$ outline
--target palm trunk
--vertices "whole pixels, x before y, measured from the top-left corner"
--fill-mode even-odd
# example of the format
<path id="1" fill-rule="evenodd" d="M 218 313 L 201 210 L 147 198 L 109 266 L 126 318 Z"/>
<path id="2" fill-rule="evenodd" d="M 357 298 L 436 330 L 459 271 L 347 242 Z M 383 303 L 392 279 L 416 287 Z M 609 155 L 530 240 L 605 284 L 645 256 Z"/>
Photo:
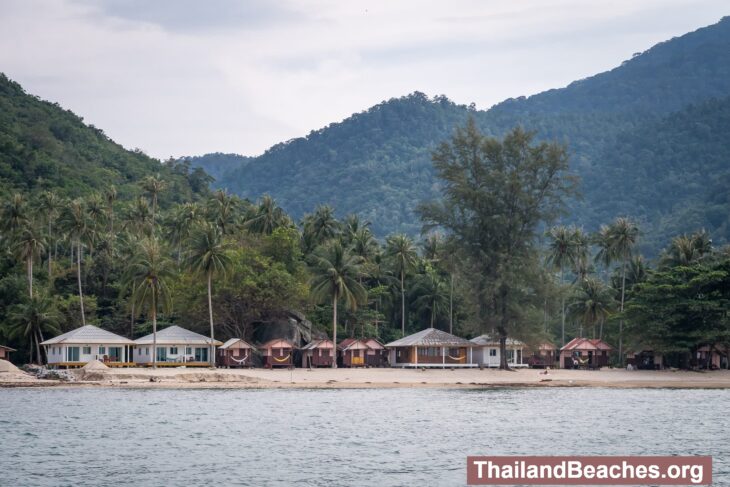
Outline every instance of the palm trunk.
<path id="1" fill-rule="evenodd" d="M 561 265 L 560 278 L 561 305 L 562 314 L 561 319 L 561 330 L 562 346 L 565 346 L 566 343 L 565 338 L 565 298 L 564 293 L 562 288 L 564 279 L 564 270 Z"/>
<path id="2" fill-rule="evenodd" d="M 620 320 L 619 341 L 619 347 L 618 351 L 619 355 L 619 365 L 623 367 L 623 327 L 624 323 L 623 316 L 625 296 L 626 269 L 626 259 L 625 256 L 622 265 L 622 285 L 621 298 L 620 309 L 622 316 Z"/>
<path id="3" fill-rule="evenodd" d="M 435 316 L 436 304 L 435 300 L 433 300 L 432 305 L 431 316 L 431 320 L 430 327 L 433 328 L 434 326 L 434 320 Z"/>
<path id="4" fill-rule="evenodd" d="M 80 300 L 81 317 L 82 321 L 82 326 L 86 326 L 85 319 L 85 314 L 83 300 L 83 296 L 81 274 L 81 240 L 79 239 L 77 243 L 77 274 L 78 288 Z"/>
<path id="5" fill-rule="evenodd" d="M 27 259 L 27 274 L 29 286 L 29 295 L 32 300 L 33 296 L 33 261 L 32 256 Z"/>
<path id="6" fill-rule="evenodd" d="M 211 368 L 215 368 L 214 340 L 214 323 L 213 319 L 212 296 L 212 272 L 208 272 L 207 280 L 208 292 L 209 321 L 210 323 L 210 352 L 209 359 Z"/>
<path id="7" fill-rule="evenodd" d="M 337 356 L 336 352 L 337 334 L 337 307 L 338 295 L 335 291 L 333 298 L 333 350 L 332 363 L 331 368 L 337 368 Z"/>
<path id="8" fill-rule="evenodd" d="M 156 369 L 157 367 L 157 318 L 156 299 L 156 295 L 153 289 L 152 296 L 152 308 L 151 312 L 153 325 L 153 368 Z"/>
<path id="9" fill-rule="evenodd" d="M 453 334 L 453 285 L 454 277 L 452 272 L 450 275 L 450 292 L 449 315 L 449 333 Z"/>
<path id="10" fill-rule="evenodd" d="M 52 238 L 52 226 L 51 221 L 49 215 L 48 229 L 49 233 L 48 252 L 48 274 L 49 288 L 52 281 L 52 253 L 51 248 L 53 239 Z"/>
<path id="11" fill-rule="evenodd" d="M 405 303 L 404 280 L 404 274 L 405 273 L 401 272 L 401 307 L 402 317 L 401 315 L 402 329 L 402 335 L 404 338 L 405 334 Z"/>
<path id="12" fill-rule="evenodd" d="M 34 333 L 35 347 L 36 347 L 37 361 L 38 365 L 42 365 L 42 360 L 41 351 L 39 343 L 40 343 L 39 337 L 35 334 Z"/>

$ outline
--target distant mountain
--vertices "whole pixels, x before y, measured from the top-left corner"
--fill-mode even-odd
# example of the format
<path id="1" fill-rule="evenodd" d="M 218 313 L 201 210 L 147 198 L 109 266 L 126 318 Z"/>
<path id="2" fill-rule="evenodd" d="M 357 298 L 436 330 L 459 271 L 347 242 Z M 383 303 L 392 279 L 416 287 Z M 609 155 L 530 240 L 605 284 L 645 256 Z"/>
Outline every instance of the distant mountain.
<path id="1" fill-rule="evenodd" d="M 65 196 L 76 197 L 116 184 L 121 197 L 139 192 L 138 182 L 145 177 L 158 174 L 167 181 L 170 190 L 161 196 L 161 203 L 189 199 L 192 194 L 207 191 L 209 177 L 202 171 L 190 171 L 189 166 L 168 161 L 164 164 L 138 151 L 129 151 L 106 136 L 102 130 L 84 123 L 82 118 L 56 104 L 42 100 L 25 92 L 21 86 L 0 73 L 0 196 L 16 190 L 33 191 L 52 189 Z"/>
<path id="2" fill-rule="evenodd" d="M 368 110 L 297 139 L 274 146 L 261 155 L 238 163 L 231 158 L 216 184 L 253 200 L 268 192 L 288 211 L 298 218 L 322 202 L 335 206 L 339 215 L 356 212 L 372 221 L 374 230 L 381 235 L 395 231 L 418 232 L 420 225 L 412 210 L 419 201 L 439 196 L 429 151 L 472 115 L 485 133 L 498 136 L 517 124 L 536 131 L 539 138 L 566 141 L 572 153 L 572 170 L 582 178 L 584 199 L 573 203 L 569 220 L 585 225 L 589 231 L 623 213 L 646 221 L 647 252 L 655 253 L 666 230 L 706 225 L 717 242 L 730 240 L 727 227 L 706 215 L 710 210 L 696 193 L 672 191 L 676 185 L 692 182 L 706 187 L 712 181 L 721 181 L 728 164 L 716 163 L 724 157 L 719 138 L 713 147 L 718 153 L 709 154 L 700 142 L 701 133 L 693 129 L 698 123 L 710 126 L 713 134 L 720 136 L 725 129 L 720 102 L 709 101 L 730 96 L 730 19 L 654 46 L 612 70 L 532 97 L 507 100 L 483 112 L 439 98 L 430 99 L 418 93 L 384 102 Z M 653 145 L 681 135 L 678 140 L 697 140 L 692 149 L 674 144 L 658 151 Z M 691 172 L 675 166 L 680 153 L 697 165 Z M 699 167 L 706 165 L 720 172 L 702 176 Z M 666 199 L 646 198 L 646 194 L 665 195 L 672 200 L 671 208 Z M 205 167 L 207 155 L 195 162 Z M 696 217 L 688 220 L 686 210 Z"/>

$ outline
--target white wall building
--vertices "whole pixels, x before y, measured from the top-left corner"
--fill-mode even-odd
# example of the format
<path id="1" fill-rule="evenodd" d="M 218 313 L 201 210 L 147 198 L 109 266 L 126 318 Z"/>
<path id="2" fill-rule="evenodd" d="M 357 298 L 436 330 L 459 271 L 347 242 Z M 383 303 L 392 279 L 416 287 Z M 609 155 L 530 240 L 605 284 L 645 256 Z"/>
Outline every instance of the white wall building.
<path id="1" fill-rule="evenodd" d="M 49 366 L 63 366 L 70 367 L 83 365 L 93 360 L 97 360 L 108 363 L 125 364 L 130 363 L 131 352 L 134 345 L 134 341 L 92 325 L 86 325 L 40 343 L 45 348 L 47 356 L 47 362 Z"/>
<path id="2" fill-rule="evenodd" d="M 500 363 L 500 349 L 499 338 L 485 334 L 470 340 L 475 346 L 473 350 L 472 363 L 486 367 L 499 367 Z M 523 358 L 524 343 L 518 340 L 507 337 L 506 342 L 507 362 L 510 368 L 528 367 Z"/>
<path id="3" fill-rule="evenodd" d="M 207 365 L 210 361 L 210 338 L 192 331 L 173 325 L 157 332 L 157 363 L 172 364 Z M 137 364 L 151 364 L 153 360 L 153 333 L 133 341 L 135 343 L 133 361 Z M 218 340 L 213 341 L 214 347 L 222 345 Z"/>

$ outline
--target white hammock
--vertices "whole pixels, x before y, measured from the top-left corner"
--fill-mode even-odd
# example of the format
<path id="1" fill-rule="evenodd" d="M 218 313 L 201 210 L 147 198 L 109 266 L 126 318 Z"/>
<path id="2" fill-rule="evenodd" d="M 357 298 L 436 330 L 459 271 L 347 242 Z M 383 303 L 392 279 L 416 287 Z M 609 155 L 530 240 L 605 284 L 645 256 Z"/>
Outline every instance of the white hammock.
<path id="1" fill-rule="evenodd" d="M 465 357 L 465 355 L 459 356 L 461 357 L 456 357 L 449 355 L 447 355 L 447 357 L 453 360 L 455 360 L 459 361 L 464 359 Z"/>
<path id="2" fill-rule="evenodd" d="M 242 359 L 237 359 L 231 355 L 231 356 L 227 357 L 237 363 L 241 364 L 247 360 L 249 356 L 248 352 L 247 352 Z"/>

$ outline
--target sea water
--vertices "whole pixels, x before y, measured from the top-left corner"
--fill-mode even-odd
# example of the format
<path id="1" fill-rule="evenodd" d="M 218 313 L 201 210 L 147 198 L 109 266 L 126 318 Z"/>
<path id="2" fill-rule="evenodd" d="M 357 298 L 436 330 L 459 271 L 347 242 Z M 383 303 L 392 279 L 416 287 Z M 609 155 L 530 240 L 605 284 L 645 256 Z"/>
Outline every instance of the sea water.
<path id="1" fill-rule="evenodd" d="M 713 455 L 714 485 L 730 485 L 730 421 L 727 414 L 730 390 L 702 390 L 567 388 L 462 390 L 435 389 L 251 390 L 161 390 L 58 388 L 50 389 L 0 389 L 0 486 L 172 486 L 229 485 L 438 486 L 465 485 L 466 455 Z"/>

